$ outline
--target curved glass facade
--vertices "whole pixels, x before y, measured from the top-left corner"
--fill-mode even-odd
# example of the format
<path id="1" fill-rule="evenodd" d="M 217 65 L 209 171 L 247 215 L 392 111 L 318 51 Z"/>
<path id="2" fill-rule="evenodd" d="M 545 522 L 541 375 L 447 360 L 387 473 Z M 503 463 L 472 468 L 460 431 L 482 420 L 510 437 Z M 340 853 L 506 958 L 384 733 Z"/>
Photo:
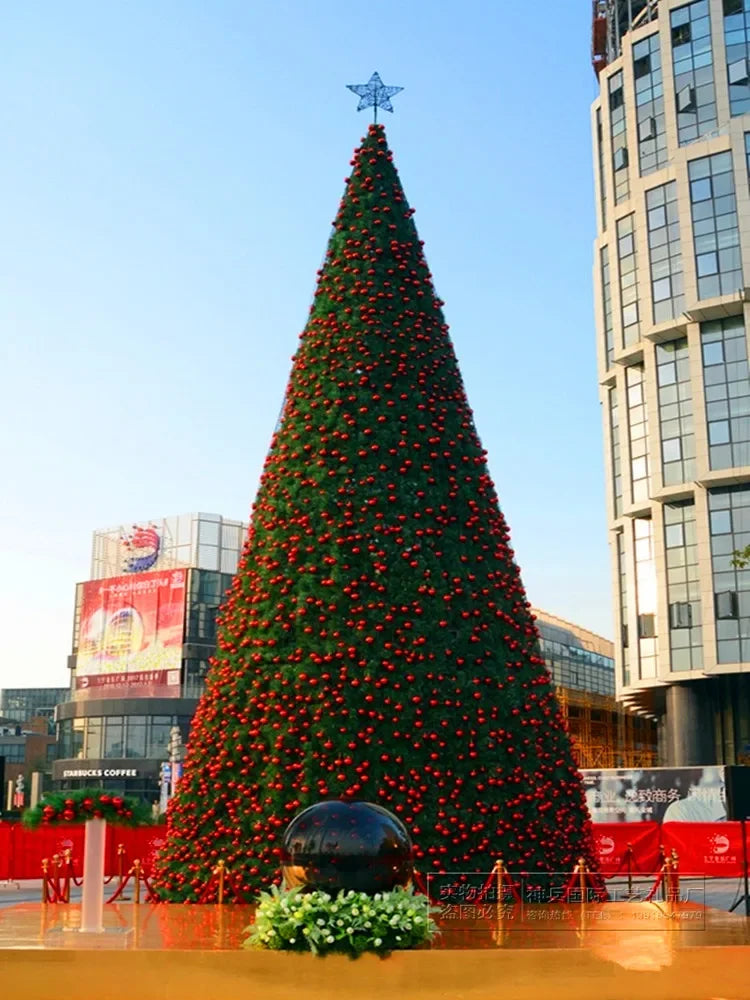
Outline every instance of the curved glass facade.
<path id="1" fill-rule="evenodd" d="M 187 745 L 192 714 L 203 691 L 210 658 L 216 646 L 216 621 L 218 610 L 231 584 L 245 533 L 245 525 L 208 514 L 190 514 L 141 525 L 94 533 L 92 581 L 77 586 L 72 653 L 68 661 L 72 672 L 72 699 L 57 706 L 58 759 L 53 763 L 53 782 L 58 789 L 94 786 L 136 795 L 153 804 L 160 800 L 162 766 L 169 761 L 170 732 L 175 725 L 180 729 L 183 745 Z M 125 652 L 92 636 L 92 621 L 108 623 L 131 601 L 131 592 L 137 596 L 142 632 L 136 640 L 129 634 Z M 155 659 L 166 647 L 171 651 L 168 683 L 152 679 L 138 660 L 144 648 L 155 650 Z M 146 674 L 142 688 L 131 680 Z M 166 605 L 171 613 L 166 625 Z"/>

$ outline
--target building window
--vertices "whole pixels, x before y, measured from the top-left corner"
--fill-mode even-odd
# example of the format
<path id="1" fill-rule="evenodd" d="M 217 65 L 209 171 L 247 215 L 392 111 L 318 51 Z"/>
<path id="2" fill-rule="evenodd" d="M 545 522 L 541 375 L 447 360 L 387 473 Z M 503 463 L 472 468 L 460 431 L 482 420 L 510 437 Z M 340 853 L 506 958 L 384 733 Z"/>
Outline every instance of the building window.
<path id="1" fill-rule="evenodd" d="M 0 756 L 5 758 L 6 763 L 25 763 L 25 740 L 17 743 L 0 743 Z"/>
<path id="2" fill-rule="evenodd" d="M 671 11 L 672 54 L 679 144 L 684 145 L 715 129 L 717 124 L 714 81 L 712 61 L 710 24 L 708 0 L 698 1 Z"/>
<path id="3" fill-rule="evenodd" d="M 622 346 L 627 347 L 637 343 L 640 337 L 637 266 L 634 225 L 634 214 L 619 219 L 616 225 L 621 306 L 622 334 Z"/>
<path id="4" fill-rule="evenodd" d="M 657 674 L 656 576 L 653 542 L 653 530 L 651 518 L 635 518 L 634 525 L 636 587 L 637 608 L 639 675 L 641 679 L 655 678 Z"/>
<path id="5" fill-rule="evenodd" d="M 605 342 L 605 361 L 607 370 L 611 367 L 614 359 L 614 335 L 610 269 L 608 247 L 604 246 L 600 252 L 602 302 Z"/>
<path id="6" fill-rule="evenodd" d="M 667 163 L 667 155 L 662 78 L 659 42 L 659 35 L 656 33 L 633 45 L 633 59 L 640 173 L 645 175 L 658 169 Z"/>
<path id="7" fill-rule="evenodd" d="M 701 340 L 703 363 L 703 374 L 709 449 L 709 465 L 711 470 L 731 468 L 750 464 L 750 381 L 745 330 L 742 316 L 701 323 Z"/>
<path id="8" fill-rule="evenodd" d="M 732 565 L 734 551 L 745 549 L 750 542 L 750 486 L 742 485 L 708 490 L 710 523 L 712 567 L 717 645 L 717 659 L 719 663 L 736 663 L 750 661 L 750 569 L 740 569 Z"/>
<path id="9" fill-rule="evenodd" d="M 662 479 L 665 486 L 692 481 L 695 477 L 695 446 L 693 426 L 693 414 L 687 337 L 679 340 L 657 345 L 656 354 L 660 432 L 662 454 Z"/>
<path id="10" fill-rule="evenodd" d="M 86 718 L 85 736 L 83 753 L 83 757 L 90 759 L 97 759 L 106 756 L 103 752 L 102 740 L 103 720 L 99 717 Z M 122 756 L 119 753 L 115 756 Z"/>
<path id="11" fill-rule="evenodd" d="M 611 657 L 596 652 L 582 644 L 573 631 L 540 619 L 538 623 L 541 642 L 541 651 L 555 684 L 566 688 L 588 691 L 606 695 L 613 695 L 615 690 L 614 677 L 614 663 Z"/>
<path id="12" fill-rule="evenodd" d="M 626 368 L 626 379 L 628 422 L 631 462 L 631 496 L 633 504 L 647 499 L 650 495 L 650 471 L 648 449 L 648 426 L 645 390 L 644 368 L 642 363 Z"/>
<path id="13" fill-rule="evenodd" d="M 598 177 L 600 204 L 601 226 L 602 231 L 606 230 L 607 222 L 607 202 L 604 160 L 604 143 L 601 113 L 601 109 L 597 107 L 596 114 L 596 134 L 598 166 Z"/>
<path id="14" fill-rule="evenodd" d="M 615 204 L 619 204 L 630 196 L 627 145 L 625 106 L 623 84 L 623 72 L 619 71 L 610 77 L 608 83 L 608 89 L 610 116 L 610 138 L 612 153 L 614 194 Z"/>
<path id="15" fill-rule="evenodd" d="M 738 603 L 736 591 L 726 591 L 715 594 L 715 612 L 717 620 L 736 620 L 738 617 Z"/>
<path id="16" fill-rule="evenodd" d="M 745 151 L 746 156 L 745 158 L 746 170 L 749 182 L 750 182 L 750 132 L 746 132 L 744 135 Z"/>
<path id="17" fill-rule="evenodd" d="M 670 182 L 646 192 L 646 205 L 653 317 L 655 324 L 671 319 L 682 313 L 684 306 L 682 262 L 676 189 L 676 182 Z"/>
<path id="18" fill-rule="evenodd" d="M 737 292 L 743 285 L 740 246 L 731 151 L 691 161 L 688 164 L 695 259 L 699 299 Z"/>
<path id="19" fill-rule="evenodd" d="M 630 685 L 630 670 L 628 632 L 628 605 L 625 536 L 623 532 L 619 532 L 617 538 L 618 579 L 619 591 L 620 633 L 620 651 L 622 684 L 626 687 Z"/>
<path id="20" fill-rule="evenodd" d="M 611 465 L 613 500 L 613 514 L 615 518 L 620 517 L 622 513 L 622 487 L 621 454 L 619 419 L 619 411 L 616 386 L 608 390 L 609 427 L 612 467 Z"/>
<path id="21" fill-rule="evenodd" d="M 701 668 L 703 664 L 699 565 L 696 533 L 695 510 L 693 501 L 664 504 L 664 530 L 667 596 L 669 611 L 670 653 L 670 669 L 677 672 Z"/>
<path id="22" fill-rule="evenodd" d="M 750 55 L 750 6 L 739 4 L 724 5 L 724 35 L 730 110 L 732 116 L 740 115 L 750 111 L 750 75 L 748 59 Z"/>
<path id="23" fill-rule="evenodd" d="M 105 758 L 122 758 L 125 756 L 124 737 L 124 721 L 122 716 L 110 716 L 103 719 L 105 726 L 105 733 L 103 743 L 103 751 L 101 756 Z"/>

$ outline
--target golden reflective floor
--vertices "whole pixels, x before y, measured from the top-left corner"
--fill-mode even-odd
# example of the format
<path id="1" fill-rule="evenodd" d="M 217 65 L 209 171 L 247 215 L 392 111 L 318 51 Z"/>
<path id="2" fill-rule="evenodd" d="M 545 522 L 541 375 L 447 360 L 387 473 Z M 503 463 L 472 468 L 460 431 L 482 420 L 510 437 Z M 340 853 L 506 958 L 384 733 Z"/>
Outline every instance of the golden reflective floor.
<path id="1" fill-rule="evenodd" d="M 261 996 L 263 1000 L 371 998 L 389 996 L 402 1000 L 502 998 L 506 1000 L 539 1000 L 543 997 L 610 1000 L 640 996 L 679 1000 L 750 1000 L 750 922 L 743 917 L 690 904 L 651 904 L 533 905 L 506 911 L 500 924 L 491 912 L 458 906 L 440 920 L 441 933 L 430 949 L 399 953 L 384 960 L 367 955 L 355 962 L 340 956 L 319 959 L 309 956 L 240 950 L 245 929 L 252 920 L 254 908 L 236 905 L 218 906 L 140 905 L 106 905 L 104 934 L 91 935 L 79 933 L 79 906 L 23 904 L 0 910 L 0 980 L 4 995 L 22 995 L 36 1000 L 76 998 L 95 990 L 102 1000 L 136 1000 L 158 998 L 244 1000 Z"/>

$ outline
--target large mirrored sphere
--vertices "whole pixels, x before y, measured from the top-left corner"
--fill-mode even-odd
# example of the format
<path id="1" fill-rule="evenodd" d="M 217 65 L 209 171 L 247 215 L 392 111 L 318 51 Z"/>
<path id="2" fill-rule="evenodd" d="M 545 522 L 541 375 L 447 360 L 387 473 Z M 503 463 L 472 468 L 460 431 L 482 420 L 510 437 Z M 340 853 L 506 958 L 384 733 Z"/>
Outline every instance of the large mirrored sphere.
<path id="1" fill-rule="evenodd" d="M 378 805 L 365 802 L 325 801 L 309 807 L 294 818 L 285 831 L 282 846 L 282 869 L 286 888 L 303 887 L 310 890 L 319 889 L 334 893 L 340 890 L 353 890 L 373 894 L 409 884 L 413 873 L 413 849 L 410 837 L 403 823 L 389 811 Z"/>

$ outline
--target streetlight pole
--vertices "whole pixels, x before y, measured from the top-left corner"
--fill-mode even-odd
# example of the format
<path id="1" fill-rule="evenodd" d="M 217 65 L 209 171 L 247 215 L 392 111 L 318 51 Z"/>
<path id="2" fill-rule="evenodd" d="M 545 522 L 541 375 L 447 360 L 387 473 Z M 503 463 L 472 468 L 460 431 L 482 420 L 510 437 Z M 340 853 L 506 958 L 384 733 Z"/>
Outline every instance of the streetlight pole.
<path id="1" fill-rule="evenodd" d="M 169 758 L 171 767 L 169 793 L 170 800 L 175 793 L 177 783 L 179 776 L 179 765 L 183 758 L 183 753 L 184 749 L 181 732 L 177 725 L 173 725 L 170 730 L 169 743 Z"/>

